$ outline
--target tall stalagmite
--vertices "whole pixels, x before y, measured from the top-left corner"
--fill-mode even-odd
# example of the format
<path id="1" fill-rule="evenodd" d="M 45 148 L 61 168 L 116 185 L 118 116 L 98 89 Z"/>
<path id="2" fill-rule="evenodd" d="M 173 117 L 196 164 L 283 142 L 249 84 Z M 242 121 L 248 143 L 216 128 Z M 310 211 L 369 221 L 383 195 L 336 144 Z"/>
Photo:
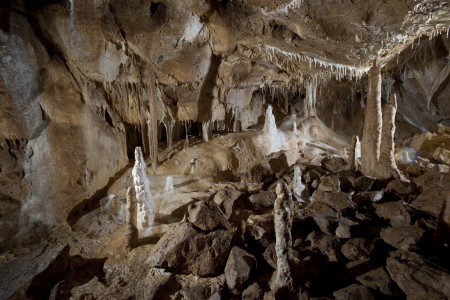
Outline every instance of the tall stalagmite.
<path id="1" fill-rule="evenodd" d="M 348 161 L 347 165 L 349 170 L 356 170 L 357 165 L 356 156 L 356 149 L 358 141 L 358 136 L 356 135 L 352 137 L 352 142 L 348 159 Z"/>
<path id="2" fill-rule="evenodd" d="M 138 244 L 138 234 L 136 218 L 137 218 L 136 197 L 136 193 L 134 187 L 129 187 L 127 190 L 126 218 L 126 243 L 125 247 L 128 252 L 135 248 Z"/>
<path id="3" fill-rule="evenodd" d="M 392 177 L 394 177 L 406 181 L 406 179 L 397 167 L 395 160 L 394 152 L 395 148 L 394 140 L 395 128 L 395 118 L 397 107 L 397 100 L 395 94 L 390 94 L 390 101 L 386 103 L 383 109 L 383 122 L 380 151 L 379 164 L 376 170 L 376 178 L 386 179 Z"/>
<path id="4" fill-rule="evenodd" d="M 149 84 L 149 106 L 150 110 L 149 135 L 149 152 L 152 164 L 153 171 L 155 171 L 157 167 L 158 161 L 158 145 L 157 130 L 158 128 L 156 112 L 156 99 L 157 95 L 156 90 L 157 87 L 154 78 L 152 77 Z"/>
<path id="5" fill-rule="evenodd" d="M 279 181 L 277 184 L 276 191 L 277 197 L 274 204 L 274 220 L 276 243 L 275 247 L 277 258 L 277 266 L 276 285 L 279 287 L 292 287 L 292 273 L 291 269 L 292 255 L 292 248 L 291 250 L 292 243 L 291 230 L 293 219 L 293 205 L 292 196 L 287 184 L 283 181 Z"/>
<path id="6" fill-rule="evenodd" d="M 361 144 L 361 172 L 367 176 L 376 176 L 376 170 L 380 154 L 380 150 L 382 126 L 381 97 L 381 91 L 382 81 L 380 67 L 376 66 L 375 60 L 368 74 L 368 85 L 367 100 L 365 114 L 365 120 L 363 134 Z"/>

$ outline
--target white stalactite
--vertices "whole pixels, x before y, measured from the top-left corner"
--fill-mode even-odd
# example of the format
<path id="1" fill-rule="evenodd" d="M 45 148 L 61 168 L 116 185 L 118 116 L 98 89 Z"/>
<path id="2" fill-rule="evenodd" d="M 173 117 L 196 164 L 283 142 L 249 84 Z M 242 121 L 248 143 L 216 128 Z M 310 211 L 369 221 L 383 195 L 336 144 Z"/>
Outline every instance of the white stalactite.
<path id="1" fill-rule="evenodd" d="M 277 197 L 274 204 L 274 220 L 276 243 L 275 247 L 277 258 L 277 264 L 276 285 L 279 287 L 293 287 L 291 266 L 292 260 L 292 243 L 291 230 L 293 218 L 293 203 L 291 194 L 288 187 L 284 181 L 279 181 L 277 184 L 276 191 Z"/>
<path id="2" fill-rule="evenodd" d="M 135 153 L 135 164 L 132 171 L 133 180 L 136 193 L 137 205 L 138 212 L 137 213 L 137 226 L 139 230 L 150 228 L 153 224 L 155 215 L 155 206 L 150 190 L 150 183 L 145 170 L 146 168 L 145 162 L 143 157 L 141 148 L 136 146 Z"/>

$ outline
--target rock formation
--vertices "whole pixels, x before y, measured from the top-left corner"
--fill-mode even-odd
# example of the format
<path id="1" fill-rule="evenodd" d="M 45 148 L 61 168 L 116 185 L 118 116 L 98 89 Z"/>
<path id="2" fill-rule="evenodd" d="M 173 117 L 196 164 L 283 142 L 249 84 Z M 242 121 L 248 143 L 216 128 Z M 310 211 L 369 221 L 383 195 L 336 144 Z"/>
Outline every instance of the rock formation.
<path id="1" fill-rule="evenodd" d="M 126 216 L 126 242 L 125 247 L 127 251 L 130 251 L 136 247 L 138 243 L 138 238 L 137 221 L 136 223 L 137 217 L 137 208 L 136 193 L 134 187 L 129 187 L 127 190 Z"/>
<path id="2" fill-rule="evenodd" d="M 293 193 L 298 202 L 305 202 L 303 198 L 302 200 L 302 193 L 305 189 L 305 186 L 302 184 L 301 179 L 301 171 L 299 166 L 295 166 L 294 170 L 293 185 Z"/>
<path id="3" fill-rule="evenodd" d="M 275 248 L 276 252 L 277 271 L 275 285 L 278 287 L 287 287 L 293 290 L 292 265 L 292 241 L 291 232 L 293 217 L 293 203 L 291 194 L 289 189 L 285 182 L 281 181 L 277 183 L 276 190 L 277 197 L 274 204 L 274 224 L 275 228 L 276 244 Z"/>
<path id="4" fill-rule="evenodd" d="M 169 193 L 174 191 L 173 183 L 173 179 L 172 176 L 168 176 L 167 175 L 166 180 L 164 191 L 165 193 Z"/>
<path id="5" fill-rule="evenodd" d="M 132 173 L 136 195 L 137 203 L 137 228 L 140 230 L 149 229 L 153 224 L 155 216 L 155 207 L 152 196 L 150 190 L 150 183 L 147 176 L 146 171 L 146 166 L 140 146 L 135 148 L 135 162 Z"/>
<path id="6" fill-rule="evenodd" d="M 354 135 L 356 136 L 353 136 L 351 145 L 350 150 L 350 152 L 348 156 L 347 166 L 349 170 L 356 170 L 357 166 L 356 151 L 358 140 L 358 136 Z"/>

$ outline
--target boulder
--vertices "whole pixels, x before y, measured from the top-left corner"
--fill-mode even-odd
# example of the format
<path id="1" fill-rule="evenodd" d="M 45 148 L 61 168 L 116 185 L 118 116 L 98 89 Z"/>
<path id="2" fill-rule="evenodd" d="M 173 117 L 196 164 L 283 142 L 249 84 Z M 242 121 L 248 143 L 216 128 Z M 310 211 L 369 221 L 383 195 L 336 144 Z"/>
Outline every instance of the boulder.
<path id="1" fill-rule="evenodd" d="M 340 256 L 340 254 L 338 250 L 340 245 L 339 244 L 339 239 L 331 237 L 331 236 L 324 234 L 320 232 L 314 231 L 309 234 L 305 240 L 311 242 L 310 249 L 313 250 L 318 250 L 322 254 L 328 257 L 329 261 L 337 262 Z"/>
<path id="2" fill-rule="evenodd" d="M 380 236 L 385 242 L 393 246 L 398 249 L 407 251 L 411 246 L 416 246 L 422 237 L 425 231 L 422 228 L 414 226 L 399 226 L 397 227 L 385 228 L 381 230 Z"/>
<path id="3" fill-rule="evenodd" d="M 253 194 L 249 197 L 249 201 L 254 205 L 257 207 L 273 207 L 274 202 L 276 198 L 276 194 L 272 191 L 260 191 L 259 193 Z"/>
<path id="4" fill-rule="evenodd" d="M 42 299 L 47 299 L 50 295 L 53 286 L 57 283 L 62 280 L 69 266 L 70 259 L 69 252 L 69 247 L 66 245 L 60 245 L 56 246 L 47 246 L 41 247 L 3 265 L 0 269 L 0 299 L 30 299 L 30 295 L 42 297 Z"/>
<path id="5" fill-rule="evenodd" d="M 355 238 L 347 241 L 341 248 L 341 252 L 347 259 L 352 260 L 358 260 L 368 258 L 370 254 L 372 248 L 372 244 L 369 240 L 362 238 Z"/>
<path id="6" fill-rule="evenodd" d="M 423 190 L 423 191 L 416 199 L 412 201 L 410 205 L 414 208 L 418 210 L 431 215 L 436 218 L 438 218 L 444 204 L 444 195 L 448 190 L 436 186 L 434 187 L 430 187 Z"/>
<path id="7" fill-rule="evenodd" d="M 402 180 L 396 179 L 391 181 L 390 181 L 384 190 L 385 191 L 389 193 L 394 194 L 402 198 L 408 197 L 409 195 L 414 194 L 416 189 L 414 184 L 410 182 L 400 181 Z"/>
<path id="8" fill-rule="evenodd" d="M 262 299 L 263 295 L 264 295 L 264 291 L 261 287 L 257 282 L 255 282 L 245 289 L 242 294 L 242 300 L 257 300 Z"/>
<path id="9" fill-rule="evenodd" d="M 378 216 L 384 219 L 388 220 L 391 226 L 405 226 L 411 224 L 411 217 L 402 202 L 398 201 L 399 202 L 389 202 L 381 204 L 374 204 L 375 212 Z"/>
<path id="10" fill-rule="evenodd" d="M 191 273 L 195 275 L 203 277 L 211 275 L 218 275 L 221 271 L 228 253 L 233 234 L 228 230 L 218 230 L 207 233 L 199 232 L 189 223 L 183 223 L 170 227 L 167 231 L 152 249 L 147 260 L 149 267 L 156 267 L 165 268 L 168 270 L 183 274 Z"/>
<path id="11" fill-rule="evenodd" d="M 365 286 L 370 288 L 376 291 L 378 291 L 385 295 L 389 296 L 393 296 L 394 294 L 395 285 L 394 284 L 385 270 L 381 267 L 379 267 L 356 277 L 356 280 Z"/>
<path id="12" fill-rule="evenodd" d="M 352 200 L 358 205 L 366 205 L 366 204 L 378 202 L 382 200 L 384 196 L 384 192 L 382 191 L 367 191 L 363 192 L 359 192 L 352 195 Z"/>
<path id="13" fill-rule="evenodd" d="M 335 210 L 339 212 L 356 209 L 356 205 L 351 199 L 351 198 L 347 193 L 341 192 L 324 192 L 316 189 L 312 196 L 314 202 L 319 202 L 327 204 Z"/>
<path id="14" fill-rule="evenodd" d="M 270 266 L 276 270 L 277 268 L 277 258 L 275 248 L 275 243 L 271 243 L 266 249 L 263 254 L 263 256 L 266 261 Z"/>
<path id="15" fill-rule="evenodd" d="M 326 157 L 322 159 L 321 164 L 324 168 L 334 173 L 337 173 L 346 169 L 347 165 L 347 163 L 342 157 L 336 156 L 332 156 L 330 157 Z"/>
<path id="16" fill-rule="evenodd" d="M 402 251 L 396 251 L 391 253 L 386 262 L 386 267 L 391 278 L 395 281 L 402 291 L 406 294 L 407 298 L 414 299 L 450 299 L 450 274 L 442 270 L 434 268 L 426 263 L 425 260 L 415 253 Z"/>
<path id="17" fill-rule="evenodd" d="M 369 191 L 372 187 L 375 182 L 376 182 L 376 178 L 367 176 L 359 176 L 361 177 L 354 178 L 350 177 L 349 179 L 352 184 L 354 189 L 357 191 Z"/>
<path id="18" fill-rule="evenodd" d="M 227 189 L 221 190 L 214 195 L 213 200 L 219 207 L 227 219 L 231 216 L 232 210 L 234 203 L 242 194 L 242 192 L 236 189 L 233 189 L 229 188 Z"/>
<path id="19" fill-rule="evenodd" d="M 201 229 L 205 231 L 209 231 L 218 228 L 224 228 L 228 229 L 229 225 L 227 220 L 225 216 L 215 202 L 211 201 L 199 201 L 194 204 L 194 207 L 188 207 L 189 217 L 189 221 Z"/>
<path id="20" fill-rule="evenodd" d="M 326 192 L 339 192 L 340 190 L 340 181 L 338 176 L 336 175 L 326 175 L 328 176 L 324 176 L 320 179 L 320 183 L 318 187 L 317 188 L 318 190 Z"/>
<path id="21" fill-rule="evenodd" d="M 337 237 L 340 238 L 348 239 L 352 237 L 352 234 L 359 225 L 357 222 L 350 220 L 346 218 L 341 218 L 338 223 L 338 227 L 336 228 L 336 232 L 335 232 Z"/>
<path id="22" fill-rule="evenodd" d="M 231 251 L 225 266 L 225 272 L 226 282 L 229 289 L 235 293 L 242 291 L 245 282 L 249 279 L 251 271 L 256 267 L 256 259 L 250 254 L 244 250 L 236 246 L 234 246 Z"/>
<path id="23" fill-rule="evenodd" d="M 349 286 L 334 292 L 333 295 L 334 296 L 336 300 L 358 300 L 362 299 L 367 300 L 374 300 L 376 299 L 374 295 L 370 289 L 365 286 L 357 284 L 353 284 Z"/>
<path id="24" fill-rule="evenodd" d="M 328 205 L 324 203 L 320 202 L 315 202 L 309 205 L 307 209 L 313 217 L 314 220 L 322 232 L 326 233 L 331 235 L 335 233 L 339 219 L 340 215 L 332 208 Z"/>

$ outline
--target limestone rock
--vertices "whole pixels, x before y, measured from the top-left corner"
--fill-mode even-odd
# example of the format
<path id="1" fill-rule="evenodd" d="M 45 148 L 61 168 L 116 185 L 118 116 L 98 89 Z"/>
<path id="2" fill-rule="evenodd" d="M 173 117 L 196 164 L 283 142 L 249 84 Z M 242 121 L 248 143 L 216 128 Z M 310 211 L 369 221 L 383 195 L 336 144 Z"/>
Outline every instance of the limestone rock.
<path id="1" fill-rule="evenodd" d="M 338 156 L 330 156 L 332 157 L 327 157 L 323 159 L 322 159 L 321 163 L 324 168 L 332 172 L 333 173 L 337 173 L 346 169 L 347 167 L 347 165 L 346 160 Z"/>
<path id="2" fill-rule="evenodd" d="M 253 194 L 249 197 L 249 201 L 254 205 L 258 207 L 272 207 L 276 198 L 276 194 L 274 192 L 268 191 L 260 191 L 259 193 Z"/>
<path id="3" fill-rule="evenodd" d="M 355 230 L 358 226 L 359 225 L 357 222 L 350 220 L 346 218 L 340 218 L 339 223 L 338 221 L 338 226 L 336 229 L 336 237 L 347 239 L 351 238 Z"/>
<path id="4" fill-rule="evenodd" d="M 57 246 L 49 246 L 41 247 L 21 257 L 8 263 L 0 268 L 0 299 L 28 299 L 30 295 L 39 295 L 48 297 L 53 286 L 62 279 L 69 266 L 70 259 L 69 256 L 69 247 L 66 245 L 61 245 Z"/>
<path id="5" fill-rule="evenodd" d="M 356 277 L 356 280 L 362 284 L 376 291 L 378 291 L 385 295 L 390 296 L 394 295 L 393 289 L 394 291 L 394 286 L 389 276 L 384 269 L 380 267 L 380 268 L 375 269 L 363 274 Z"/>
<path id="6" fill-rule="evenodd" d="M 212 201 L 199 201 L 194 204 L 194 207 L 188 210 L 189 214 L 189 221 L 204 231 L 209 231 L 214 229 L 218 227 L 228 229 L 229 225 L 227 220 L 225 216 L 216 204 Z"/>
<path id="7" fill-rule="evenodd" d="M 357 284 L 353 284 L 349 286 L 339 290 L 333 293 L 333 297 L 334 296 L 336 300 L 356 300 L 363 299 L 374 300 L 376 299 L 374 295 L 371 291 L 370 289 L 365 286 Z"/>
<path id="8" fill-rule="evenodd" d="M 336 175 L 329 175 L 321 178 L 320 183 L 317 189 L 321 191 L 328 192 L 338 192 L 341 190 L 340 185 L 340 181 L 338 176 Z"/>
<path id="9" fill-rule="evenodd" d="M 250 254 L 244 250 L 236 246 L 231 249 L 227 262 L 225 266 L 225 274 L 227 285 L 229 289 L 236 292 L 241 291 L 243 287 L 245 282 L 249 279 L 251 271 L 256 267 L 256 259 Z"/>
<path id="10" fill-rule="evenodd" d="M 342 244 L 341 251 L 342 253 L 347 259 L 352 260 L 357 260 L 361 259 L 368 258 L 370 254 L 372 246 L 370 241 L 363 238 L 356 238 L 348 240 L 343 246 Z"/>
<path id="11" fill-rule="evenodd" d="M 390 276 L 397 284 L 407 296 L 408 298 L 421 299 L 446 299 L 450 298 L 450 276 L 447 272 L 431 267 L 416 253 L 401 251 L 394 251 L 386 261 L 386 266 Z"/>
<path id="12" fill-rule="evenodd" d="M 374 204 L 376 214 L 380 217 L 388 220 L 391 226 L 405 226 L 411 224 L 411 216 L 407 211 L 404 205 L 400 202 L 389 202 L 381 204 Z"/>
<path id="13" fill-rule="evenodd" d="M 198 233 L 190 223 L 183 223 L 170 228 L 152 249 L 147 260 L 149 267 L 157 267 L 166 268 L 183 274 L 190 273 L 200 276 L 218 275 L 222 269 L 226 258 L 229 252 L 229 248 L 232 237 L 232 233 L 227 230 L 218 230 L 207 233 Z"/>
<path id="14" fill-rule="evenodd" d="M 315 202 L 310 205 L 306 209 L 311 212 L 311 214 L 315 222 L 322 231 L 327 234 L 334 234 L 339 220 L 339 215 L 333 208 L 326 204 L 321 202 Z"/>
<path id="15" fill-rule="evenodd" d="M 264 293 L 264 292 L 260 285 L 256 282 L 255 282 L 245 289 L 242 294 L 242 300 L 257 300 L 261 299 Z"/>
<path id="16" fill-rule="evenodd" d="M 239 190 L 235 189 L 223 189 L 225 190 L 221 190 L 215 194 L 213 200 L 220 208 L 226 217 L 228 219 L 231 215 L 233 206 L 235 201 L 240 197 L 242 193 Z"/>
<path id="17" fill-rule="evenodd" d="M 366 192 L 361 192 L 353 194 L 352 196 L 352 200 L 358 205 L 364 205 L 381 201 L 383 199 L 384 193 L 383 191 L 364 191 Z"/>
<path id="18" fill-rule="evenodd" d="M 385 228 L 381 231 L 380 236 L 385 242 L 397 248 L 398 249 L 407 251 L 410 247 L 418 244 L 419 240 L 423 237 L 424 231 L 422 228 L 413 226 L 396 226 L 398 227 Z"/>
<path id="19" fill-rule="evenodd" d="M 310 249 L 318 251 L 322 254 L 328 257 L 329 261 L 335 262 L 339 260 L 340 254 L 338 250 L 339 248 L 339 240 L 323 233 L 314 231 L 309 234 L 306 238 L 306 242 L 307 241 L 311 242 Z"/>
<path id="20" fill-rule="evenodd" d="M 319 202 L 327 204 L 335 210 L 339 212 L 346 210 L 352 210 L 356 209 L 356 205 L 353 202 L 348 194 L 343 192 L 324 192 L 316 189 L 312 196 L 315 202 Z"/>
<path id="21" fill-rule="evenodd" d="M 277 266 L 277 258 L 275 248 L 275 243 L 271 243 L 265 250 L 263 254 L 263 256 L 266 261 L 270 266 L 276 270 Z"/>
<path id="22" fill-rule="evenodd" d="M 445 189 L 438 187 L 431 187 L 424 190 L 416 199 L 411 202 L 411 207 L 424 212 L 431 215 L 436 218 L 438 218 L 444 204 L 444 198 L 443 196 L 446 191 Z"/>
<path id="23" fill-rule="evenodd" d="M 349 178 L 355 190 L 360 191 L 367 191 L 371 190 L 372 186 L 376 181 L 376 178 L 367 176 L 359 176 L 361 177 L 353 178 Z"/>

